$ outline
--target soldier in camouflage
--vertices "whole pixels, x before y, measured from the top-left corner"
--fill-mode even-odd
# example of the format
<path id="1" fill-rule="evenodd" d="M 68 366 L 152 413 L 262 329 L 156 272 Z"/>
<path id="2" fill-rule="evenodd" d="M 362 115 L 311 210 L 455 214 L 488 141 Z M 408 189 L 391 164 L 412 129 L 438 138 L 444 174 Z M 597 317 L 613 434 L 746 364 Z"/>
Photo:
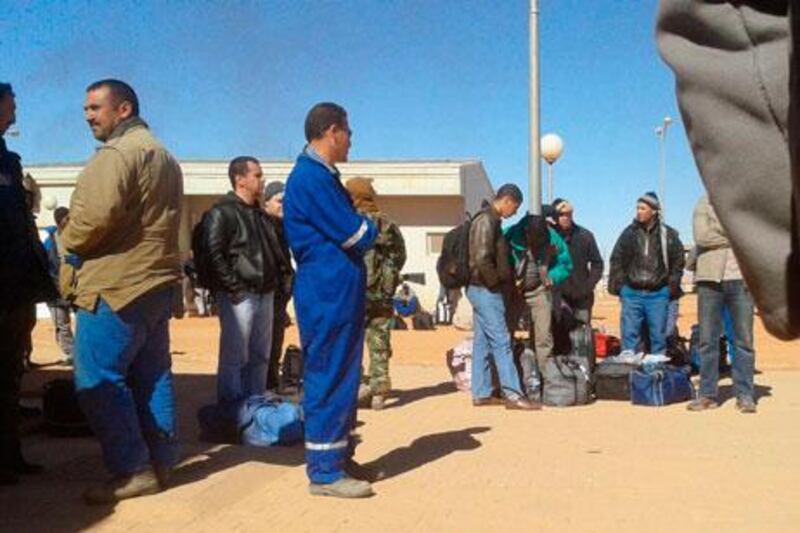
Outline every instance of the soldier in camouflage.
<path id="1" fill-rule="evenodd" d="M 376 193 L 372 185 L 372 180 L 365 178 L 353 178 L 346 183 L 346 188 L 353 199 L 354 205 L 359 212 L 367 216 L 376 224 L 379 234 L 372 249 L 364 257 L 367 273 L 366 340 L 370 356 L 369 373 L 361 378 L 368 387 L 372 408 L 378 410 L 383 408 L 385 397 L 391 388 L 389 373 L 389 360 L 392 353 L 390 341 L 393 313 L 392 299 L 400 281 L 400 273 L 406 261 L 406 252 L 404 240 L 398 226 L 380 211 L 376 203 Z"/>

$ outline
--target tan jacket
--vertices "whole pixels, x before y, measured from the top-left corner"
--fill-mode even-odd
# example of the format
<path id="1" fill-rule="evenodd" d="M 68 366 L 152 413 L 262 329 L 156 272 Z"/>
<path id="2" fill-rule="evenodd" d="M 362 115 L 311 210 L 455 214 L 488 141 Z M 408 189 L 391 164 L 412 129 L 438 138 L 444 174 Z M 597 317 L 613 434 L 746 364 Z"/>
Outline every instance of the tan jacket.
<path id="1" fill-rule="evenodd" d="M 695 281 L 708 281 L 719 282 L 723 280 L 726 264 L 728 260 L 728 255 L 733 253 L 729 240 L 707 196 L 703 196 L 698 202 L 693 212 L 693 231 L 696 248 L 696 254 Z"/>
<path id="2" fill-rule="evenodd" d="M 141 119 L 133 118 L 121 124 L 87 164 L 78 178 L 71 200 L 69 222 L 62 235 L 64 249 L 80 257 L 81 265 L 76 271 L 62 267 L 61 287 L 71 287 L 73 300 L 80 307 L 92 311 L 101 296 L 115 312 L 150 290 L 176 282 L 180 277 L 180 262 L 178 246 L 178 235 L 183 187 L 181 170 L 177 162 L 150 132 L 147 126 Z"/>

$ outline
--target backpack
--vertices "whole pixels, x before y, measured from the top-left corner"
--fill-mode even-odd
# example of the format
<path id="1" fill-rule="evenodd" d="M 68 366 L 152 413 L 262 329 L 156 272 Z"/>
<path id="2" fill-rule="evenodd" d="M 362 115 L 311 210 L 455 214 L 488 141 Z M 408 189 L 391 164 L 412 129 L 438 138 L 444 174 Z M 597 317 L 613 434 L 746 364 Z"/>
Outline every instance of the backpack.
<path id="1" fill-rule="evenodd" d="M 297 345 L 289 345 L 285 351 L 281 366 L 280 386 L 283 391 L 291 389 L 299 389 L 301 385 L 303 372 L 302 351 Z"/>
<path id="2" fill-rule="evenodd" d="M 207 289 L 211 289 L 213 284 L 213 279 L 209 253 L 207 243 L 205 227 L 208 215 L 208 211 L 206 211 L 192 229 L 191 244 L 193 259 L 194 273 L 196 277 L 197 286 Z"/>
<path id="3" fill-rule="evenodd" d="M 469 284 L 469 240 L 471 224 L 473 219 L 467 213 L 467 220 L 444 235 L 441 253 L 437 261 L 436 270 L 441 285 L 448 289 L 455 289 L 465 287 Z"/>

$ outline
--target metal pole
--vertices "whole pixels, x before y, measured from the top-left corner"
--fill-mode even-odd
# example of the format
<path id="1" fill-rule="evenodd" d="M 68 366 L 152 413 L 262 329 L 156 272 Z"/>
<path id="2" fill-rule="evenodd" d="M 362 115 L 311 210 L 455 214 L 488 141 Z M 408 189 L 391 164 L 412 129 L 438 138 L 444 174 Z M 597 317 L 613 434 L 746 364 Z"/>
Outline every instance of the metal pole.
<path id="1" fill-rule="evenodd" d="M 529 109 L 530 121 L 529 144 L 529 197 L 530 213 L 535 214 L 541 214 L 542 210 L 541 199 L 541 191 L 542 185 L 541 181 L 540 128 L 539 74 L 538 27 L 538 0 L 530 0 L 529 28 L 530 38 L 530 56 Z"/>
<path id="2" fill-rule="evenodd" d="M 659 135 L 659 200 L 661 205 L 662 217 L 664 212 L 665 204 L 665 149 L 664 151 L 666 129 L 661 127 Z"/>

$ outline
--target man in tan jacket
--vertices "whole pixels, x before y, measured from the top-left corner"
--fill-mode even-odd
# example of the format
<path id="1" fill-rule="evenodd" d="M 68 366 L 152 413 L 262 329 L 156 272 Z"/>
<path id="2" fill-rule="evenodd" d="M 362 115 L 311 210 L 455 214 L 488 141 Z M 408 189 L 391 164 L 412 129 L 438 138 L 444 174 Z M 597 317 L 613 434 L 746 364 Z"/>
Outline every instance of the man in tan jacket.
<path id="1" fill-rule="evenodd" d="M 168 329 L 173 290 L 179 278 L 178 232 L 182 194 L 182 175 L 178 163 L 155 138 L 139 115 L 138 100 L 132 88 L 119 80 L 103 80 L 89 85 L 83 112 L 95 138 L 104 143 L 80 174 L 71 202 L 69 222 L 61 237 L 69 268 L 62 268 L 61 287 L 67 289 L 78 308 L 74 356 L 76 387 L 81 405 L 101 444 L 106 466 L 114 475 L 106 484 L 90 488 L 84 495 L 87 503 L 111 503 L 124 499 L 161 491 L 177 458 L 176 427 Z"/>
<path id="2" fill-rule="evenodd" d="M 754 398 L 753 301 L 742 275 L 727 236 L 707 196 L 703 196 L 696 205 L 693 216 L 693 229 L 697 255 L 695 277 L 697 285 L 698 302 L 700 370 L 700 391 L 698 397 L 686 407 L 691 411 L 699 411 L 716 408 L 719 373 L 720 337 L 722 330 L 722 318 L 723 306 L 729 310 L 733 324 L 734 338 L 730 340 L 736 348 L 732 363 L 732 369 L 737 409 L 744 413 L 756 413 L 756 406 Z"/>

